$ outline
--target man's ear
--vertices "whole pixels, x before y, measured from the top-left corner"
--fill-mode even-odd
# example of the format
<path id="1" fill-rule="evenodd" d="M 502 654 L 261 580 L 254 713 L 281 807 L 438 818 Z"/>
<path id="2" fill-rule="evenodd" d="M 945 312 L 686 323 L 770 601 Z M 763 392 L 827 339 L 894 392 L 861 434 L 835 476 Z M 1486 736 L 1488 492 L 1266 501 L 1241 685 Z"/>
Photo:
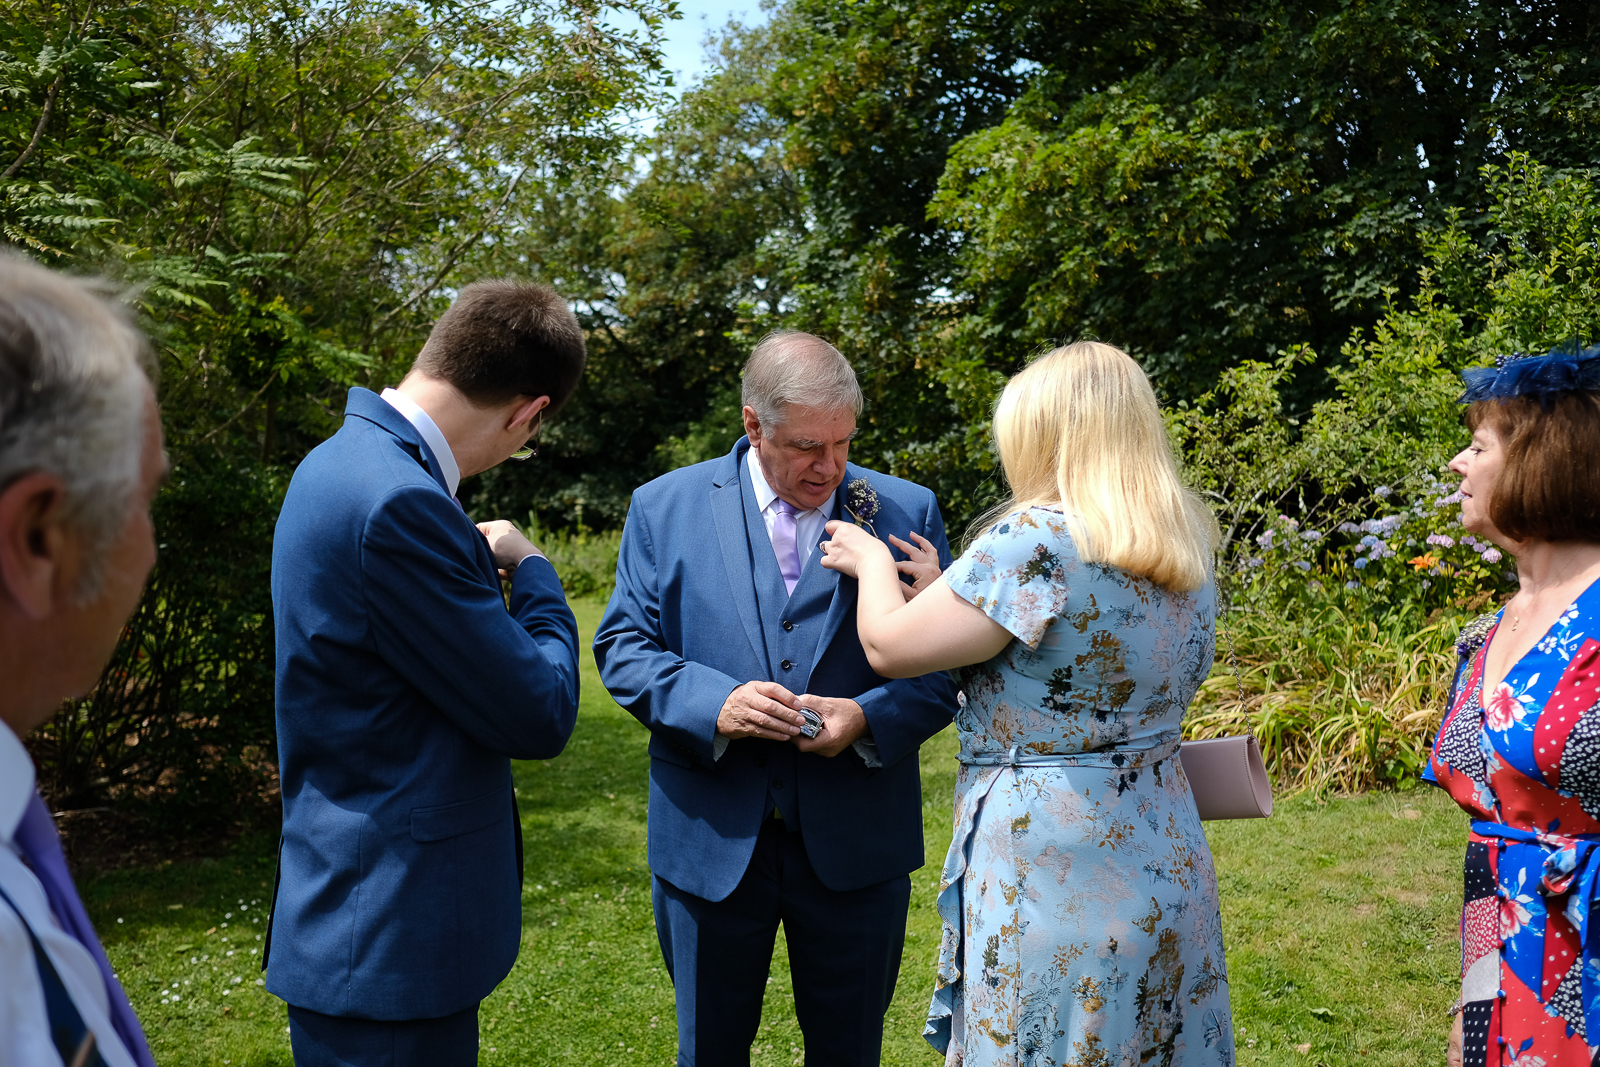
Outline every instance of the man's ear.
<path id="1" fill-rule="evenodd" d="M 47 618 L 54 610 L 68 548 L 66 532 L 59 521 L 65 500 L 65 486 L 58 476 L 44 472 L 32 472 L 17 479 L 0 492 L 0 591 L 31 619 Z"/>
<path id="2" fill-rule="evenodd" d="M 519 398 L 506 425 L 508 431 L 521 430 L 527 428 L 538 413 L 550 405 L 550 397 L 546 395 L 534 398 Z"/>
<path id="3" fill-rule="evenodd" d="M 746 434 L 754 447 L 762 438 L 762 429 L 756 412 L 753 407 L 746 405 L 742 410 L 743 421 Z"/>

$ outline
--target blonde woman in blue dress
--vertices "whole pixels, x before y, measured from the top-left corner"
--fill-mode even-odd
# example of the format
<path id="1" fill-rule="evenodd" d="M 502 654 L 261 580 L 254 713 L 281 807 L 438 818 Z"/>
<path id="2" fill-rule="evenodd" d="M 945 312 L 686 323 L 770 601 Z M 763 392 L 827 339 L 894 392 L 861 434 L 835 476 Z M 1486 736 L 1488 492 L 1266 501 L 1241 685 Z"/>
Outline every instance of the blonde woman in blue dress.
<path id="1" fill-rule="evenodd" d="M 1190 1067 L 1233 1064 L 1234 1047 L 1214 863 L 1177 753 L 1183 715 L 1213 661 L 1215 597 L 1212 564 L 1219 531 L 1210 510 L 1181 481 L 1153 390 L 1139 366 L 1116 347 L 1084 341 L 1047 353 L 1011 380 L 997 408 L 993 434 L 1013 495 L 958 561 L 911 601 L 904 600 L 896 564 L 883 542 L 846 522 L 829 522 L 824 564 L 859 579 L 858 629 L 873 670 L 891 679 L 958 667 L 967 699 L 956 719 L 961 747 L 953 834 L 938 901 L 944 928 L 936 984 L 925 1035 L 953 1067 Z"/>

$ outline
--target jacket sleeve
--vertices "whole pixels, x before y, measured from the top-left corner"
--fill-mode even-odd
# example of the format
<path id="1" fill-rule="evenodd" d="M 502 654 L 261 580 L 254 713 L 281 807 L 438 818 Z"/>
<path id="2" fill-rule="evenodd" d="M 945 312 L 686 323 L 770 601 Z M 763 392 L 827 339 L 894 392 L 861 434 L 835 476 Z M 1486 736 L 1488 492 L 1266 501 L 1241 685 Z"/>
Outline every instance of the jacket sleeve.
<path id="1" fill-rule="evenodd" d="M 577 627 L 551 563 L 537 556 L 524 560 L 512 577 L 509 613 L 500 591 L 485 581 L 471 546 L 461 543 L 459 512 L 446 496 L 409 486 L 389 495 L 369 514 L 361 545 L 362 582 L 376 647 L 385 660 L 470 738 L 490 750 L 515 759 L 550 759 L 562 751 L 575 726 L 579 690 Z"/>
<path id="2" fill-rule="evenodd" d="M 713 760 L 717 718 L 725 699 L 742 682 L 714 668 L 687 660 L 669 648 L 663 632 L 655 547 L 643 506 L 630 507 L 620 546 L 615 589 L 597 630 L 594 651 L 601 680 L 615 701 L 655 734 L 710 764 Z"/>
<path id="3" fill-rule="evenodd" d="M 956 685 L 947 673 L 937 672 L 913 678 L 888 681 L 863 693 L 855 698 L 862 708 L 881 761 L 886 767 L 909 755 L 914 757 L 921 744 L 951 723 L 956 707 Z M 930 491 L 921 532 L 937 548 L 941 569 L 949 568 L 952 559 L 940 510 Z"/>

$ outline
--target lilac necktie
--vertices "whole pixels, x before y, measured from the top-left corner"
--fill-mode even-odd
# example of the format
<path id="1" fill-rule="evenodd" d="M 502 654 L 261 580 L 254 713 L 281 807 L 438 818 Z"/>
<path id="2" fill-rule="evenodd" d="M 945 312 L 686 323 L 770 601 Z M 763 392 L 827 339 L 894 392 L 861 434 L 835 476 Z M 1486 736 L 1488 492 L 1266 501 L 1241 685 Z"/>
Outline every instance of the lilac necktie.
<path id="1" fill-rule="evenodd" d="M 44 888 L 52 912 L 63 930 L 84 945 L 100 969 L 107 989 L 111 1023 L 122 1041 L 140 1067 L 155 1067 L 145 1037 L 122 988 L 115 977 L 72 882 L 55 824 L 39 794 L 35 789 L 16 831 L 14 840 L 23 857 Z"/>
<path id="2" fill-rule="evenodd" d="M 799 553 L 797 538 L 796 508 L 780 498 L 773 502 L 774 516 L 771 539 L 778 564 L 788 593 L 792 595 L 801 575 L 803 563 Z"/>

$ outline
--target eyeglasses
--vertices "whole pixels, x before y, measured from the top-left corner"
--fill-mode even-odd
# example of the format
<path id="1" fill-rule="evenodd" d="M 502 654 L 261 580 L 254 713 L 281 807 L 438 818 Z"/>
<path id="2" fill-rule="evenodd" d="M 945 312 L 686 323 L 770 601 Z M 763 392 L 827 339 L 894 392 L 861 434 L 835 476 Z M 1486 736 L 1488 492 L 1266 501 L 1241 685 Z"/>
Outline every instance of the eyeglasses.
<path id="1" fill-rule="evenodd" d="M 529 442 L 511 454 L 508 458 L 514 460 L 526 460 L 538 454 L 537 439 L 542 426 L 542 410 L 536 417 L 536 424 Z"/>

